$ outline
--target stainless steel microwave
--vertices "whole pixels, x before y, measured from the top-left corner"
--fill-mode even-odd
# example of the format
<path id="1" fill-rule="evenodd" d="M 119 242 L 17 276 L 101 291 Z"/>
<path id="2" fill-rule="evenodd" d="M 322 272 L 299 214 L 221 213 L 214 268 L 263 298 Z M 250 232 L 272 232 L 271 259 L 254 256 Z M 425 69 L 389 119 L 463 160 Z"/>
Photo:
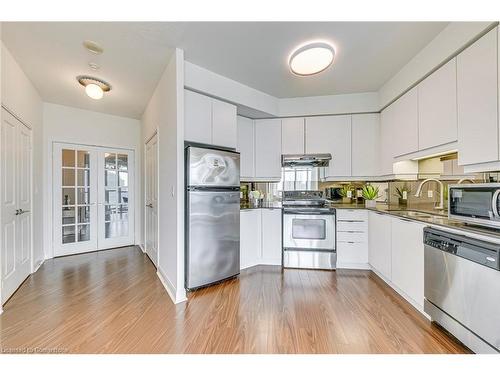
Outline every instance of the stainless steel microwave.
<path id="1" fill-rule="evenodd" d="M 462 184 L 449 186 L 448 203 L 448 215 L 450 219 L 456 219 L 468 223 L 496 228 L 500 228 L 500 202 L 499 198 L 500 194 L 500 183 L 485 183 L 481 184 Z"/>

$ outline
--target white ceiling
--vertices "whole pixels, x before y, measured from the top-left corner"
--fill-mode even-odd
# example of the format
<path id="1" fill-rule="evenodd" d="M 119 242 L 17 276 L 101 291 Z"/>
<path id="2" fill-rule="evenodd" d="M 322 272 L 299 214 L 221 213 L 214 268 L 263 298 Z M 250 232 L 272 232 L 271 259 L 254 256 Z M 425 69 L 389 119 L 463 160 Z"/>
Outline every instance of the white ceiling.
<path id="1" fill-rule="evenodd" d="M 184 48 L 186 60 L 222 75 L 279 98 L 324 95 L 376 91 L 439 33 L 448 24 L 444 22 L 273 22 L 264 23 L 250 22 L 133 23 L 102 22 L 96 23 L 3 23 L 3 40 L 37 88 L 45 101 L 136 118 L 140 117 L 172 52 L 173 47 Z M 294 47 L 310 40 L 324 40 L 332 42 L 337 50 L 334 66 L 313 77 L 296 77 L 289 72 L 287 58 Z M 88 73 L 103 78 L 112 84 L 114 90 L 101 101 L 93 101 L 85 96 L 75 80 L 75 75 Z M 81 44 L 86 38 L 101 43 L 105 51 L 101 56 L 95 56 L 86 51 Z M 102 67 L 97 73 L 91 71 L 87 63 L 91 61 L 96 62 Z"/>

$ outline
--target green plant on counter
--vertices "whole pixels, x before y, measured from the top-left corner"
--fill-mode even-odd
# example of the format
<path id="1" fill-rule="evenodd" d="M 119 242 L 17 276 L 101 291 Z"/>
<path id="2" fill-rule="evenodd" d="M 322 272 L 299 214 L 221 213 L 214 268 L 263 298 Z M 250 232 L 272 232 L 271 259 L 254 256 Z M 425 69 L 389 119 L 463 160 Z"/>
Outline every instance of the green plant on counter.
<path id="1" fill-rule="evenodd" d="M 396 195 L 399 199 L 407 199 L 404 194 L 406 191 L 406 196 L 407 198 L 410 193 L 411 193 L 411 189 L 405 182 L 402 187 L 396 187 L 396 192 L 395 197 Z"/>
<path id="2" fill-rule="evenodd" d="M 339 195 L 344 198 L 347 198 L 348 196 L 348 192 L 353 190 L 353 187 L 351 185 L 347 184 L 348 185 L 343 185 L 341 189 L 339 191 Z"/>
<path id="3" fill-rule="evenodd" d="M 376 200 L 379 196 L 379 188 L 371 185 L 364 185 L 362 189 L 362 195 L 365 200 Z"/>

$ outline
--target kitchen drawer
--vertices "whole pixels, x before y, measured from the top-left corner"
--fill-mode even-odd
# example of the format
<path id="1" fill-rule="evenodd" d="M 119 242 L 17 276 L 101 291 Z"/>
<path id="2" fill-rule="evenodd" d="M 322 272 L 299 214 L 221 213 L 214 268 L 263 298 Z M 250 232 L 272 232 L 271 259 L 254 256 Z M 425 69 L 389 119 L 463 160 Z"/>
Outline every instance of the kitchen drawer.
<path id="1" fill-rule="evenodd" d="M 337 259 L 338 265 L 342 268 L 350 268 L 349 266 L 356 264 L 368 264 L 368 247 L 366 242 L 362 243 L 338 242 L 337 247 Z"/>
<path id="2" fill-rule="evenodd" d="M 368 230 L 368 223 L 365 221 L 341 221 L 337 220 L 337 232 L 341 231 L 345 231 L 349 232 L 350 231 L 367 232 Z"/>
<path id="3" fill-rule="evenodd" d="M 337 208 L 336 213 L 337 220 L 349 220 L 362 221 L 366 221 L 368 220 L 367 211 L 363 209 L 338 209 Z"/>
<path id="4" fill-rule="evenodd" d="M 344 242 L 366 243 L 368 238 L 367 233 L 363 232 L 337 232 L 337 243 Z"/>

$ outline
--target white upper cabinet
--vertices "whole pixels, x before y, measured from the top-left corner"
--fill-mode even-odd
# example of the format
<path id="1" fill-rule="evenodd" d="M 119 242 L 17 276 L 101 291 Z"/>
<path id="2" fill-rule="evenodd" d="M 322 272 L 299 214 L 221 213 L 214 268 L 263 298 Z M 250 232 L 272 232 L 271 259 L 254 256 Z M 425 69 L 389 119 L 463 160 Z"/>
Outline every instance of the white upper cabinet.
<path id="1" fill-rule="evenodd" d="M 236 106 L 219 100 L 212 99 L 212 143 L 215 145 L 234 148 L 237 148 L 237 115 Z"/>
<path id="2" fill-rule="evenodd" d="M 327 177 L 346 176 L 351 176 L 351 115 L 339 115 L 337 116 L 328 116 L 306 117 L 306 130 L 305 134 L 306 144 L 305 150 L 307 154 L 316 153 L 329 153 L 333 156 L 327 169 Z"/>
<path id="3" fill-rule="evenodd" d="M 379 160 L 380 114 L 360 114 L 358 115 L 352 115 L 352 176 L 375 176 L 379 174 Z"/>
<path id="4" fill-rule="evenodd" d="M 419 307 L 423 307 L 424 297 L 424 256 L 423 233 L 424 225 L 411 221 L 395 218 L 391 218 L 391 222 L 392 276 L 392 282 L 403 292 L 415 302 Z"/>
<path id="5" fill-rule="evenodd" d="M 305 154 L 305 149 L 304 138 L 305 122 L 304 118 L 282 118 L 282 154 Z"/>
<path id="6" fill-rule="evenodd" d="M 210 144 L 212 143 L 212 98 L 187 90 L 185 90 L 185 125 L 184 139 L 189 141 Z"/>
<path id="7" fill-rule="evenodd" d="M 418 100 L 417 89 L 413 88 L 392 104 L 389 106 L 393 112 L 392 124 L 394 133 L 392 141 L 393 143 L 394 156 L 399 156 L 418 151 Z"/>
<path id="8" fill-rule="evenodd" d="M 418 127 L 418 141 L 419 149 L 422 150 L 452 142 L 457 141 L 457 109 L 456 94 L 457 90 L 456 67 L 456 59 L 452 59 L 447 63 L 419 84 L 417 88 L 418 92 L 418 112 L 419 116 Z"/>
<path id="9" fill-rule="evenodd" d="M 458 116 L 458 145 L 459 165 L 465 165 L 497 161 L 499 157 L 498 117 L 498 97 L 497 92 L 498 88 L 497 43 L 497 28 L 495 28 L 457 56 L 457 94 Z"/>
<path id="10" fill-rule="evenodd" d="M 254 121 L 245 117 L 237 116 L 237 151 L 240 152 L 240 179 L 255 177 L 255 158 L 254 149 L 255 145 L 254 138 Z"/>
<path id="11" fill-rule="evenodd" d="M 379 158 L 378 157 L 379 169 L 380 176 L 393 175 L 394 153 L 394 149 L 393 151 L 394 143 L 394 113 L 393 108 L 389 106 L 381 112 L 380 123 Z"/>
<path id="12" fill-rule="evenodd" d="M 255 120 L 255 177 L 261 179 L 281 179 L 281 119 L 269 119 L 265 120 Z"/>
<path id="13" fill-rule="evenodd" d="M 237 140 L 236 106 L 185 89 L 185 115 L 184 113 L 185 124 L 184 139 L 188 141 L 201 143 L 232 148 L 236 148 Z"/>

